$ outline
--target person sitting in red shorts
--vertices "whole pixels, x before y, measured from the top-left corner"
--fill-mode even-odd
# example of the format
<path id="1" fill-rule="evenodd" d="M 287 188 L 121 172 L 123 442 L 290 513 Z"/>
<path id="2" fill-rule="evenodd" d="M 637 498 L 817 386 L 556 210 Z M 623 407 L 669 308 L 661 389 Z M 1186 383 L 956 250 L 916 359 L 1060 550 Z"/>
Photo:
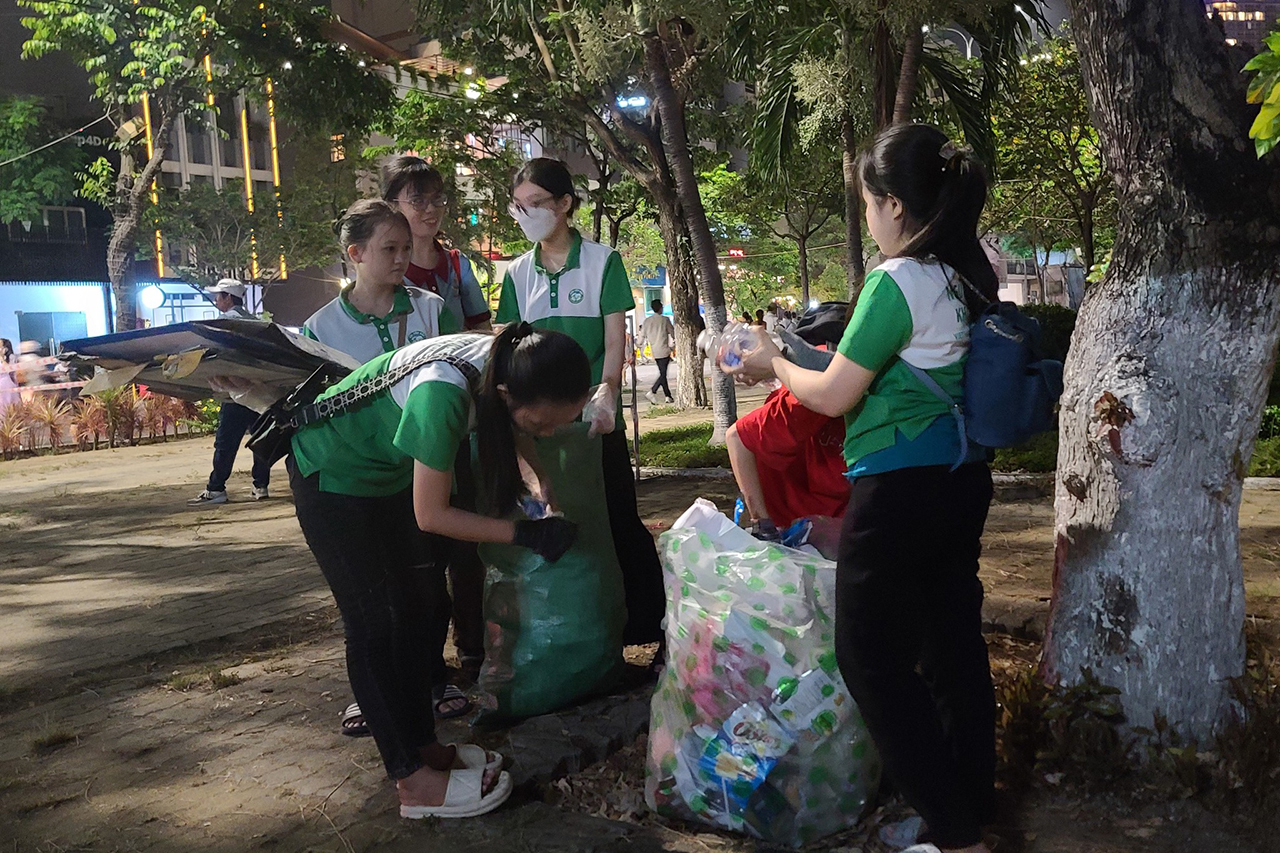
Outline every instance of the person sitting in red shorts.
<path id="1" fill-rule="evenodd" d="M 801 405 L 791 393 L 781 387 L 770 394 L 760 408 L 739 419 L 727 432 L 726 439 L 733 470 L 755 533 L 761 539 L 779 539 L 779 532 L 797 519 L 814 516 L 842 517 L 851 494 L 842 452 L 845 435 L 844 419 L 823 416 Z M 828 346 L 833 350 L 843 332 L 847 310 L 846 303 L 825 303 L 806 312 L 794 333 L 781 332 L 790 353 L 820 358 L 828 354 L 804 346 Z"/>

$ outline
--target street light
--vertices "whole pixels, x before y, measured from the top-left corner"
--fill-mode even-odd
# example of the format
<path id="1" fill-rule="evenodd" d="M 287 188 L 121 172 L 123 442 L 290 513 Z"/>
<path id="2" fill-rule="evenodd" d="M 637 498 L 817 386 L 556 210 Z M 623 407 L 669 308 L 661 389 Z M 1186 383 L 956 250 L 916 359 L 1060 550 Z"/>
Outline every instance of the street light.
<path id="1" fill-rule="evenodd" d="M 963 40 L 965 47 L 966 59 L 972 61 L 975 39 L 970 36 L 961 30 L 953 27 L 947 27 L 937 30 L 932 30 L 927 24 L 921 27 L 923 33 L 928 34 L 934 31 L 936 39 L 936 34 L 949 32 L 954 34 Z"/>

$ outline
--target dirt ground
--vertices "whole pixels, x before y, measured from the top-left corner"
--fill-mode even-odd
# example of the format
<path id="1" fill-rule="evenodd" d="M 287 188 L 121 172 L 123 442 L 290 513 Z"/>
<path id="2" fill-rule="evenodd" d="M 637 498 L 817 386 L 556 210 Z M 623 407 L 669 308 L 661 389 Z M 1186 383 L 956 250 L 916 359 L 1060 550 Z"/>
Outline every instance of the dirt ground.
<path id="1" fill-rule="evenodd" d="M 341 737 L 337 720 L 348 699 L 338 617 L 298 532 L 281 470 L 270 502 L 249 503 L 244 471 L 231 481 L 233 503 L 218 509 L 185 509 L 207 474 L 212 443 L 207 440 L 0 463 L 0 853 L 35 851 L 401 851 L 718 851 L 756 853 L 769 849 L 750 840 L 657 819 L 641 807 L 644 742 L 543 789 L 527 790 L 490 818 L 457 823 L 401 822 L 372 742 Z M 1119 853 L 1123 851 L 1280 851 L 1280 836 L 1258 837 L 1256 828 L 1185 803 L 1137 808 L 1070 797 L 1044 786 L 1031 792 L 997 829 L 1000 851 Z M 993 593 L 1035 599 L 1049 596 L 1051 505 L 1043 499 L 993 505 L 982 576 Z M 1241 516 L 1249 613 L 1280 617 L 1280 492 L 1246 491 Z M 729 509 L 736 492 L 731 480 L 666 478 L 640 483 L 640 513 L 654 532 L 664 529 L 699 495 Z M 994 635 L 991 639 L 996 678 L 1008 678 L 1034 661 L 1036 644 Z M 882 853 L 863 831 L 831 839 L 816 849 Z M 444 740 L 469 739 L 465 725 L 455 722 L 440 731 Z"/>

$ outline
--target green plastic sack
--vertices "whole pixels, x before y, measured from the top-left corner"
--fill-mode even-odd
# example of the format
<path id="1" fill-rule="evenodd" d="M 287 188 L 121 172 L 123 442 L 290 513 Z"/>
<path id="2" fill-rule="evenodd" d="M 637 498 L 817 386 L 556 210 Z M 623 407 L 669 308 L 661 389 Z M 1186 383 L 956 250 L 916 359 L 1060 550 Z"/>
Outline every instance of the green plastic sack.
<path id="1" fill-rule="evenodd" d="M 601 440 L 587 437 L 587 424 L 574 424 L 538 442 L 540 460 L 551 481 L 555 499 L 564 516 L 578 525 L 578 536 L 572 548 L 553 564 L 527 549 L 511 545 L 482 544 L 478 551 L 487 568 L 484 614 L 486 622 L 485 657 L 479 680 L 480 723 L 491 725 L 522 717 L 549 713 L 612 687 L 623 669 L 622 636 L 626 615 L 622 578 L 610 530 L 601 463 Z"/>
<path id="2" fill-rule="evenodd" d="M 860 714 L 840 676 L 834 653 L 834 564 L 818 555 L 757 541 L 701 499 L 658 541 L 668 593 L 666 629 L 668 661 L 652 701 L 645 792 L 648 806 L 663 815 L 702 822 L 744 832 L 773 843 L 798 847 L 857 824 L 876 791 L 881 764 Z"/>

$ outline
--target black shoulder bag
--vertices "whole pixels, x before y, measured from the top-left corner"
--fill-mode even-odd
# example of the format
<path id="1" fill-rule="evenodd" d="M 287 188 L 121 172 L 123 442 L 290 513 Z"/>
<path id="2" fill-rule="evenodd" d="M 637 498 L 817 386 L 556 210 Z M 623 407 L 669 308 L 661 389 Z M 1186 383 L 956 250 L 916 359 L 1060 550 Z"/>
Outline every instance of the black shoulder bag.
<path id="1" fill-rule="evenodd" d="M 394 369 L 356 384 L 351 387 L 319 401 L 315 399 L 330 383 L 327 365 L 320 368 L 286 397 L 274 404 L 256 420 L 251 429 L 247 446 L 257 457 L 272 465 L 290 452 L 292 436 L 301 428 L 337 415 L 391 387 L 415 371 L 432 363 L 443 362 L 457 369 L 465 378 L 473 397 L 477 396 L 481 380 L 480 371 L 476 366 L 452 353 L 427 352 Z"/>

